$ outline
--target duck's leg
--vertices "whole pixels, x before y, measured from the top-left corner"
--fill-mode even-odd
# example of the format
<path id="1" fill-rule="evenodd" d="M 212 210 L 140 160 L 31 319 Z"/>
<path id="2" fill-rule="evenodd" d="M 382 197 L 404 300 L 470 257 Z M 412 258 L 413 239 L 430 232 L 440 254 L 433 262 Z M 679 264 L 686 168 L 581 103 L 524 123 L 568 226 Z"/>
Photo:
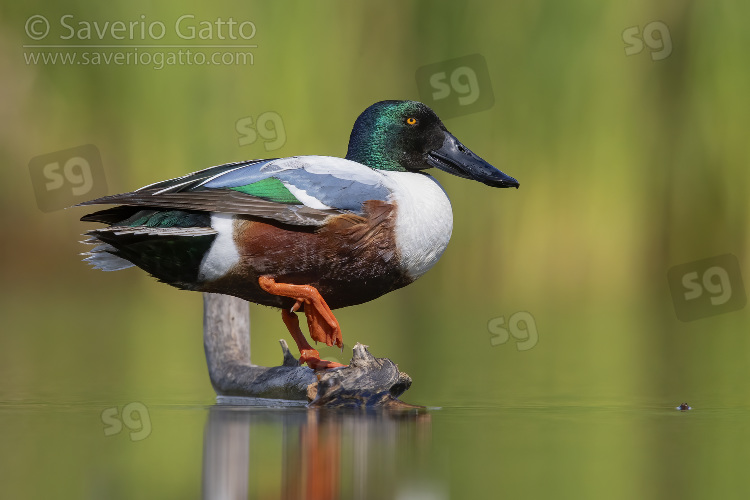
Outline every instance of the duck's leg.
<path id="1" fill-rule="evenodd" d="M 297 345 L 300 352 L 300 364 L 307 363 L 309 367 L 315 370 L 319 370 L 346 366 L 338 363 L 320 359 L 319 352 L 308 343 L 300 329 L 298 319 L 295 313 L 287 310 L 282 310 L 282 318 L 286 326 Z"/>
<path id="2" fill-rule="evenodd" d="M 259 284 L 264 291 L 273 294 L 292 298 L 296 300 L 296 304 L 291 311 L 282 311 L 282 319 L 296 342 L 302 356 L 301 361 L 314 368 L 313 364 L 325 363 L 325 367 L 344 366 L 337 363 L 330 363 L 319 358 L 319 353 L 308 344 L 299 327 L 298 319 L 294 313 L 302 304 L 306 305 L 304 311 L 306 316 L 312 340 L 325 342 L 329 346 L 335 344 L 339 347 L 343 347 L 343 340 L 338 322 L 320 294 L 315 288 L 309 285 L 297 285 L 278 283 L 272 278 L 263 276 L 259 278 Z"/>
<path id="3" fill-rule="evenodd" d="M 262 275 L 259 279 L 259 286 L 265 291 L 274 295 L 289 297 L 297 301 L 292 311 L 296 311 L 301 304 L 305 305 L 304 311 L 307 318 L 311 338 L 315 341 L 325 342 L 329 347 L 335 344 L 339 347 L 343 347 L 343 342 L 340 327 L 332 312 L 319 292 L 312 285 L 297 285 L 282 283 L 278 283 L 272 278 Z"/>

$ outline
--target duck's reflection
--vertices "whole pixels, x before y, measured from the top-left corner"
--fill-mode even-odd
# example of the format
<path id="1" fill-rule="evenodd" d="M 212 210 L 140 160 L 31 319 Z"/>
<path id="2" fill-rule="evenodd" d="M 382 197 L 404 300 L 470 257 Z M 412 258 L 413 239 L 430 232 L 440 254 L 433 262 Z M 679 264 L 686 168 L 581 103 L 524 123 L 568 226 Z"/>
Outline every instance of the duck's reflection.
<path id="1" fill-rule="evenodd" d="M 425 411 L 361 413 L 301 408 L 276 409 L 242 406 L 217 405 L 210 408 L 204 435 L 203 466 L 203 498 L 209 499 L 281 498 L 285 499 L 396 498 L 399 493 L 430 480 L 426 473 L 435 469 L 429 466 L 431 447 L 431 415 Z"/>

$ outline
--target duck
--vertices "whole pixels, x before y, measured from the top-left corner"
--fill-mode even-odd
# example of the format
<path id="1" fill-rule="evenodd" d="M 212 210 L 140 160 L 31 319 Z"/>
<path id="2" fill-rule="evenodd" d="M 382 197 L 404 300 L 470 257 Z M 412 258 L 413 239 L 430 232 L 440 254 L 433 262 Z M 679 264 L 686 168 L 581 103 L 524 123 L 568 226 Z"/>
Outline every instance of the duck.
<path id="1" fill-rule="evenodd" d="M 297 313 L 304 313 L 311 340 L 343 348 L 342 331 L 332 310 L 364 303 L 415 282 L 438 262 L 449 242 L 454 225 L 451 202 L 438 180 L 425 171 L 433 168 L 496 188 L 519 188 L 519 182 L 476 155 L 449 132 L 435 112 L 423 103 L 407 100 L 385 100 L 369 106 L 354 122 L 345 158 L 312 155 L 244 161 L 214 166 L 177 178 L 157 182 L 131 192 L 101 197 L 78 205 L 116 205 L 84 216 L 80 220 L 106 225 L 84 233 L 93 247 L 83 259 L 98 270 L 115 271 L 137 266 L 158 280 L 179 289 L 230 295 L 255 303 L 280 309 L 283 322 L 300 350 L 300 362 L 317 371 L 345 366 L 322 358 L 302 334 Z"/>

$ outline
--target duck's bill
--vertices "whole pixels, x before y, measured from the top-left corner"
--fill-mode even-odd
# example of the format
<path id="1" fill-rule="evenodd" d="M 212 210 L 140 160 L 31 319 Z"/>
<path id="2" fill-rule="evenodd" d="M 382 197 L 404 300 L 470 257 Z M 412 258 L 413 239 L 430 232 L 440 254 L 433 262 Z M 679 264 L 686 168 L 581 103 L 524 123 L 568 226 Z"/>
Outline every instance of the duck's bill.
<path id="1" fill-rule="evenodd" d="M 491 165 L 467 148 L 453 135 L 446 131 L 442 147 L 427 154 L 427 163 L 433 166 L 456 176 L 475 180 L 493 187 L 505 188 L 512 187 L 519 188 L 519 181 L 505 174 Z"/>

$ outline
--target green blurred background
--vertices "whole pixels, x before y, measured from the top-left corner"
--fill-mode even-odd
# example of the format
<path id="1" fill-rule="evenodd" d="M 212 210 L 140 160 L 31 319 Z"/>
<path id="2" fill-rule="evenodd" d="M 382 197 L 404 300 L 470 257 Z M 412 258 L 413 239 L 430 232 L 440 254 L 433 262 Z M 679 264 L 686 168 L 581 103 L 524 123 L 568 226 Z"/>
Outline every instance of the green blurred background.
<path id="1" fill-rule="evenodd" d="M 521 189 L 501 191 L 436 172 L 452 200 L 455 220 L 452 241 L 439 264 L 415 284 L 365 305 L 337 311 L 346 344 L 365 343 L 375 355 L 391 357 L 415 382 L 403 399 L 417 404 L 448 407 L 572 407 L 669 409 L 686 400 L 700 409 L 743 410 L 748 406 L 748 308 L 685 323 L 677 319 L 666 277 L 670 267 L 731 252 L 747 271 L 750 102 L 749 30 L 750 4 L 738 0 L 639 2 L 541 0 L 503 4 L 482 2 L 218 2 L 157 6 L 149 2 L 5 2 L 0 9 L 0 171 L 2 231 L 0 325 L 0 400 L 8 407 L 85 403 L 95 409 L 139 400 L 147 404 L 209 404 L 214 400 L 203 357 L 200 294 L 168 288 L 136 269 L 104 274 L 80 262 L 83 208 L 40 212 L 27 168 L 32 157 L 91 143 L 101 152 L 109 193 L 121 192 L 217 164 L 246 159 L 310 154 L 344 156 L 354 118 L 371 103 L 385 99 L 421 99 L 414 74 L 422 66 L 478 52 L 486 60 L 495 100 L 490 109 L 445 120 L 447 128 L 478 154 L 520 181 Z M 161 20 L 169 27 L 182 13 L 195 15 L 196 20 L 249 19 L 257 26 L 253 65 L 85 66 L 26 64 L 24 22 L 37 13 L 55 21 L 67 13 L 76 21 Z M 276 310 L 252 306 L 252 361 L 269 366 L 281 362 L 277 339 L 288 337 Z M 590 437 L 590 455 L 608 449 L 648 468 L 639 458 L 662 433 L 638 432 L 638 420 L 624 420 L 620 431 Z M 236 121 L 268 112 L 281 116 L 286 137 L 282 147 L 267 152 L 262 139 L 240 146 Z M 666 24 L 673 48 L 667 58 L 654 60 L 650 46 L 628 57 L 622 31 L 656 21 Z M 530 313 L 539 338 L 534 348 L 519 351 L 514 338 L 495 346 L 489 324 L 522 311 Z M 738 449 L 735 454 L 706 453 L 704 465 L 717 461 L 740 474 L 747 453 Z M 697 444 L 715 442 L 721 426 L 706 425 Z M 611 470 L 598 491 L 627 480 Z M 66 444 L 63 436 L 49 428 L 42 433 L 51 443 Z M 485 463 L 493 449 L 476 450 L 476 461 Z M 0 434 L 10 447 L 14 433 L 6 426 Z M 322 354 L 347 360 L 346 353 L 323 349 Z M 160 43 L 181 42 L 169 33 Z M 90 425 L 100 425 L 95 410 Z"/>

